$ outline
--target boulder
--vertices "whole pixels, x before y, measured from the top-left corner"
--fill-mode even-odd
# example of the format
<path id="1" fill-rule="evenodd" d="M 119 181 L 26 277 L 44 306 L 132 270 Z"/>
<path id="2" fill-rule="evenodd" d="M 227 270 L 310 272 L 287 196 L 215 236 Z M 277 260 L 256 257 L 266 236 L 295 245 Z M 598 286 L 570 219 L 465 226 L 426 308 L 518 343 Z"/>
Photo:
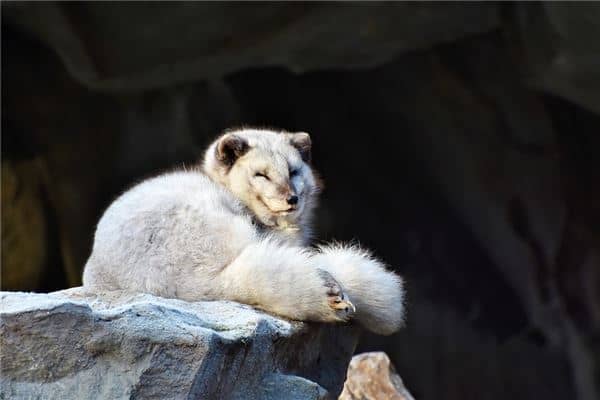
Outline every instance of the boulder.
<path id="1" fill-rule="evenodd" d="M 405 387 L 401 378 L 396 372 L 387 355 L 383 352 L 369 352 L 354 356 L 351 361 L 348 370 L 347 377 L 342 394 L 340 395 L 339 400 L 376 400 L 380 399 L 397 400 L 415 400 Z"/>
<path id="2" fill-rule="evenodd" d="M 46 294 L 15 292 L 0 292 L 0 346 L 1 350 L 0 398 L 118 399 L 122 398 L 201 399 L 279 399 L 283 398 L 308 399 L 335 398 L 341 391 L 347 367 L 356 343 L 357 327 L 292 322 L 272 316 L 246 305 L 223 301 L 189 303 L 174 299 L 166 299 L 144 294 L 117 292 L 94 293 L 85 288 L 74 288 L 68 290 Z"/>

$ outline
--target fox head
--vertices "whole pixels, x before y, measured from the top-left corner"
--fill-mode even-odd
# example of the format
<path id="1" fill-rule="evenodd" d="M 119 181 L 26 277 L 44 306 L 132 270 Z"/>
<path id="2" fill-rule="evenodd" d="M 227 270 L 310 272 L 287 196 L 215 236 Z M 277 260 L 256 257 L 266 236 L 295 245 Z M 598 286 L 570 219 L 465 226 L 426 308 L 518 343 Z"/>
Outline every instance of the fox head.
<path id="1" fill-rule="evenodd" d="M 287 229 L 299 229 L 310 215 L 319 187 L 318 181 L 310 165 L 311 139 L 308 133 L 302 132 L 292 133 L 283 131 L 279 132 L 263 129 L 241 129 L 226 132 L 210 145 L 205 155 L 203 167 L 205 173 L 215 181 L 226 187 L 252 211 L 260 223 L 269 227 Z"/>

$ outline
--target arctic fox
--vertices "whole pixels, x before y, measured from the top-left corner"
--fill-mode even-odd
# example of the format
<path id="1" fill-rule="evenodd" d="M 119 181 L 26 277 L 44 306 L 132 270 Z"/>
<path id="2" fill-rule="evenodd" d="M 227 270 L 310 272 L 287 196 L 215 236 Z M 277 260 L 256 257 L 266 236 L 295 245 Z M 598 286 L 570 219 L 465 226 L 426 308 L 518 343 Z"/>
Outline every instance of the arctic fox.
<path id="1" fill-rule="evenodd" d="M 87 262 L 83 275 L 83 285 L 112 289 L 122 289 L 191 301 L 224 299 L 245 303 L 294 320 L 333 322 L 355 319 L 368 329 L 380 334 L 391 334 L 400 328 L 403 318 L 403 289 L 401 277 L 389 271 L 366 251 L 354 246 L 337 244 L 313 248 L 307 246 L 310 239 L 310 221 L 320 184 L 310 165 L 311 140 L 308 133 L 243 128 L 224 132 L 206 151 L 203 163 L 193 170 L 170 172 L 144 181 L 123 194 L 110 205 L 98 223 L 92 253 Z"/>

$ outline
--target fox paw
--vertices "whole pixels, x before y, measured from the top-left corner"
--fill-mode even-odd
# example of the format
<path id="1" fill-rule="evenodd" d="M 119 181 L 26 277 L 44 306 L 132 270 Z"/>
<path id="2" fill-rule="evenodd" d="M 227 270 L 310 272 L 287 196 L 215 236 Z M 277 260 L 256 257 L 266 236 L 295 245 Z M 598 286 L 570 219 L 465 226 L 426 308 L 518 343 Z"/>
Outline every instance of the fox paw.
<path id="1" fill-rule="evenodd" d="M 351 319 L 357 310 L 348 297 L 344 292 L 341 286 L 329 272 L 319 269 L 319 274 L 323 281 L 323 284 L 326 290 L 327 303 L 331 312 L 333 312 L 334 320 L 345 322 Z"/>

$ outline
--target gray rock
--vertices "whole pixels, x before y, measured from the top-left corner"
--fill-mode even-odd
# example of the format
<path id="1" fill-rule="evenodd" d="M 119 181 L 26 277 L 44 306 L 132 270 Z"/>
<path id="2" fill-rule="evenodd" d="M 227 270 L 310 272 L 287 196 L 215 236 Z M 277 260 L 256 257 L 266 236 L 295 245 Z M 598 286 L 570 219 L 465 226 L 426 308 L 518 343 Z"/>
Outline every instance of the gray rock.
<path id="1" fill-rule="evenodd" d="M 93 293 L 82 287 L 48 294 L 0 292 L 0 341 L 1 355 L 0 398 L 117 399 L 121 398 L 204 399 L 280 399 L 286 394 L 287 398 L 319 399 L 337 396 L 341 391 L 347 367 L 356 343 L 357 329 L 351 326 L 338 326 L 292 322 L 271 316 L 245 305 L 222 301 L 190 303 L 143 294 L 116 292 Z"/>

